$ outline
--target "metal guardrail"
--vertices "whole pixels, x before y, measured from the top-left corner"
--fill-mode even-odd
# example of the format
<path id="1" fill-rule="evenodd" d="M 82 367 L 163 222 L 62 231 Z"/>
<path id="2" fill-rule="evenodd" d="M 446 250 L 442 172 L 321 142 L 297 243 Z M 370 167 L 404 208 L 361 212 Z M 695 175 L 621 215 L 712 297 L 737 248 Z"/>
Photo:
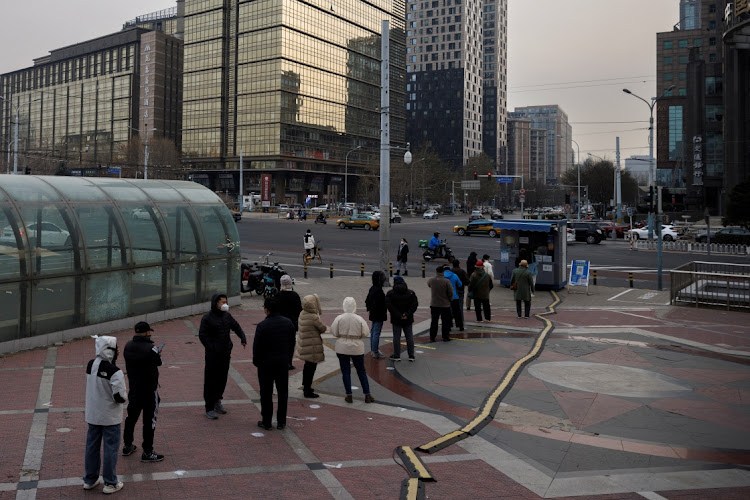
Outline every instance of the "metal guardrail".
<path id="1" fill-rule="evenodd" d="M 750 312 L 750 265 L 742 264 L 722 263 L 695 261 L 683 265 L 670 271 L 670 305 L 684 304 L 699 307 L 722 307 Z"/>
<path id="2" fill-rule="evenodd" d="M 709 244 L 686 241 L 670 241 L 672 242 L 662 241 L 662 249 L 665 250 L 687 252 L 708 253 Z M 711 253 L 732 255 L 750 255 L 750 249 L 747 245 L 725 244 L 710 243 L 710 248 Z M 634 250 L 656 250 L 658 243 L 654 240 L 634 240 Z"/>

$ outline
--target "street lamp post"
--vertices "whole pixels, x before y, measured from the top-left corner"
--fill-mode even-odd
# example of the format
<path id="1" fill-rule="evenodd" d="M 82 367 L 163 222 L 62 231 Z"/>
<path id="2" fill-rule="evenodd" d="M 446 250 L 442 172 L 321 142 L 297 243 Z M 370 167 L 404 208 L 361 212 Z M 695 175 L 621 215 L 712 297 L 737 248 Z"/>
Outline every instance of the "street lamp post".
<path id="1" fill-rule="evenodd" d="M 144 124 L 145 141 L 144 148 L 144 180 L 148 180 L 148 175 L 147 171 L 148 167 L 148 129 L 146 124 Z M 140 133 L 140 130 L 133 127 L 128 126 L 128 128 L 137 132 Z M 136 166 L 136 174 L 135 178 L 138 178 L 138 174 L 137 165 Z M 156 131 L 158 128 L 151 128 L 150 131 Z"/>
<path id="2" fill-rule="evenodd" d="M 345 156 L 345 189 L 344 208 L 346 211 L 348 199 L 348 158 L 349 154 L 353 152 L 361 149 L 361 146 L 357 146 L 357 147 L 347 152 Z"/>
<path id="3" fill-rule="evenodd" d="M 578 142 L 571 138 L 571 142 L 575 143 L 577 147 L 578 162 L 577 167 L 577 210 L 577 219 L 580 220 L 581 193 L 581 180 L 580 176 L 581 172 L 580 148 Z"/>
<path id="4" fill-rule="evenodd" d="M 411 169 L 410 170 L 410 202 L 412 206 L 412 209 L 415 209 L 414 205 L 413 194 L 413 175 L 414 169 L 413 167 L 417 164 L 426 160 L 424 157 L 414 162 Z M 404 162 L 408 165 L 411 163 L 411 159 L 408 163 Z M 410 157 L 411 157 L 411 153 L 409 152 Z"/>
<path id="5" fill-rule="evenodd" d="M 676 87 L 673 85 L 667 89 L 658 97 L 651 97 L 651 103 L 627 89 L 621 89 L 626 93 L 643 101 L 649 108 L 650 113 L 649 126 L 649 157 L 650 161 L 649 176 L 649 184 L 651 191 L 651 208 L 649 211 L 649 225 L 648 236 L 650 240 L 654 235 L 654 216 L 653 211 L 654 197 L 657 196 L 657 186 L 656 165 L 653 150 L 653 136 L 654 132 L 653 119 L 653 111 L 657 101 L 664 97 Z M 657 244 L 657 290 L 662 291 L 662 246 L 661 221 L 658 219 L 656 228 Z"/>
<path id="6" fill-rule="evenodd" d="M 18 135 L 19 115 L 19 111 L 20 107 L 25 105 L 29 105 L 33 102 L 39 101 L 41 98 L 37 98 L 21 103 L 16 106 L 15 114 L 14 149 L 14 165 L 13 174 L 17 176 L 18 170 Z"/>

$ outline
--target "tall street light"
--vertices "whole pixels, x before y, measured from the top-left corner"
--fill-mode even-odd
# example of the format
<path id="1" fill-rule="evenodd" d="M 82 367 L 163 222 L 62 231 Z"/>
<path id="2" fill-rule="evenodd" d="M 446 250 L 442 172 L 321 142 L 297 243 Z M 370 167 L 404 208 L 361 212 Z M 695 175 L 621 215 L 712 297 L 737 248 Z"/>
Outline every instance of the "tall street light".
<path id="1" fill-rule="evenodd" d="M 577 167 L 577 174 L 578 179 L 577 184 L 577 207 L 578 205 L 577 214 L 577 219 L 580 220 L 581 192 L 581 181 L 580 177 L 581 171 L 580 148 L 578 142 L 571 138 L 570 140 L 576 145 L 577 149 L 578 160 Z M 565 138 L 561 135 L 558 135 L 559 138 Z"/>
<path id="2" fill-rule="evenodd" d="M 648 235 L 649 239 L 653 237 L 653 207 L 654 201 L 653 197 L 656 196 L 656 164 L 653 151 L 654 119 L 653 114 L 654 108 L 658 100 L 664 97 L 676 87 L 672 84 L 660 97 L 652 97 L 650 102 L 639 96 L 633 93 L 628 89 L 622 89 L 622 91 L 644 102 L 649 108 L 650 113 L 649 126 L 649 157 L 650 161 L 649 174 L 649 184 L 651 192 L 651 207 L 649 211 L 649 221 Z"/>
<path id="3" fill-rule="evenodd" d="M 417 164 L 426 160 L 424 157 L 415 161 L 414 164 L 410 170 L 410 204 L 412 205 L 412 209 L 415 209 L 414 205 L 413 194 L 413 179 L 414 169 L 413 167 Z M 411 152 L 407 152 L 409 153 L 409 162 L 406 162 L 406 153 L 405 156 L 405 162 L 408 166 L 411 162 Z"/>
<path id="4" fill-rule="evenodd" d="M 361 146 L 357 146 L 357 147 L 347 152 L 345 156 L 345 191 L 344 208 L 346 211 L 348 199 L 348 158 L 349 154 L 362 148 Z"/>
<path id="5" fill-rule="evenodd" d="M 144 123 L 145 144 L 144 147 L 144 180 L 147 180 L 148 176 L 147 170 L 148 168 L 148 133 L 149 129 L 145 128 L 148 126 Z M 136 128 L 128 126 L 128 128 L 139 133 L 140 133 L 140 130 Z M 151 128 L 150 131 L 156 131 L 158 128 Z M 138 176 L 137 165 L 136 167 L 136 179 Z"/>
<path id="6" fill-rule="evenodd" d="M 18 170 L 18 160 L 17 162 L 18 154 L 18 135 L 19 113 L 19 108 L 25 105 L 29 105 L 33 102 L 39 101 L 41 98 L 37 98 L 21 103 L 16 106 L 15 115 L 15 121 L 14 144 L 14 165 L 13 174 L 17 176 Z"/>

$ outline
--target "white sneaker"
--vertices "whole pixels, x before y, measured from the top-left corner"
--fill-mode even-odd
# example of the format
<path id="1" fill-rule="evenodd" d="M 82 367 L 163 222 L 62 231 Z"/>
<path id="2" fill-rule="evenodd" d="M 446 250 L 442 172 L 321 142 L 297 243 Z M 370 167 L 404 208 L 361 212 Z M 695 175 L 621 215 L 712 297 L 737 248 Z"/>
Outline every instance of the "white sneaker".
<path id="1" fill-rule="evenodd" d="M 124 485 L 120 480 L 117 484 L 111 485 L 105 485 L 103 489 L 102 493 L 107 494 L 111 494 L 116 492 L 122 489 Z"/>
<path id="2" fill-rule="evenodd" d="M 100 484 L 102 484 L 103 480 L 100 476 L 94 483 L 90 484 L 84 482 L 84 487 L 83 485 L 84 490 L 90 490 L 94 488 Z"/>

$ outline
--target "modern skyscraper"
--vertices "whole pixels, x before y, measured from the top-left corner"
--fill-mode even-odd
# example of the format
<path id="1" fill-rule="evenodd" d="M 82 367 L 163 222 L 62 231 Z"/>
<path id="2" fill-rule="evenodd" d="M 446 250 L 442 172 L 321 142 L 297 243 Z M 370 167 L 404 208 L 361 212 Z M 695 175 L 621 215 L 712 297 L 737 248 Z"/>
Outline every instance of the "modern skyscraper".
<path id="1" fill-rule="evenodd" d="M 483 39 L 482 75 L 483 79 L 483 151 L 494 161 L 500 172 L 504 172 L 505 148 L 508 139 L 507 124 L 507 12 L 508 0 L 484 0 L 482 17 Z"/>
<path id="2" fill-rule="evenodd" d="M 393 145 L 404 145 L 404 22 L 405 6 L 403 0 L 391 0 L 375 3 L 361 1 L 314 3 L 292 0 L 185 0 L 184 19 L 185 62 L 184 93 L 183 163 L 197 170 L 192 179 L 208 185 L 214 180 L 213 169 L 237 169 L 242 152 L 246 192 L 260 192 L 261 174 L 271 173 L 274 202 L 301 203 L 313 196 L 329 202 L 343 201 L 345 178 L 349 178 L 350 199 L 354 199 L 356 179 L 368 167 L 377 168 L 380 148 L 381 20 L 390 20 L 390 100 L 391 138 Z M 221 189 L 237 193 L 236 176 L 223 173 Z"/>
<path id="3" fill-rule="evenodd" d="M 483 151 L 484 95 L 483 71 L 485 51 L 505 45 L 506 29 L 497 25 L 506 19 L 506 0 L 495 0 L 490 5 L 489 0 L 407 0 L 406 55 L 407 85 L 407 140 L 417 147 L 427 142 L 434 148 L 440 157 L 454 168 L 459 168 L 471 157 Z M 489 56 L 487 68 L 494 67 L 492 83 L 505 85 L 505 54 Z M 487 13 L 488 23 L 495 26 L 495 37 L 487 37 L 487 46 L 482 35 L 483 8 L 492 8 Z M 495 119 L 502 120 L 502 113 L 498 119 L 499 99 L 504 100 L 504 87 L 499 98 L 495 91 L 490 101 Z M 493 142 L 495 155 L 498 147 Z M 502 4 L 501 13 L 496 9 Z"/>
<path id="4" fill-rule="evenodd" d="M 713 213 L 719 213 L 724 174 L 723 99 L 723 52 L 722 48 L 723 20 L 727 0 L 680 0 L 680 22 L 671 32 L 657 33 L 657 75 L 656 96 L 666 95 L 658 101 L 656 109 L 657 123 L 656 145 L 657 183 L 670 188 L 670 192 L 683 197 L 686 209 L 700 211 L 707 207 Z"/>
<path id="5" fill-rule="evenodd" d="M 557 105 L 518 107 L 509 113 L 508 121 L 519 119 L 529 119 L 528 129 L 532 131 L 541 131 L 544 148 L 539 148 L 544 151 L 544 162 L 541 170 L 533 175 L 535 179 L 549 185 L 557 184 L 563 170 L 566 170 L 571 167 L 572 150 L 572 128 L 569 124 L 567 114 Z M 509 153 L 509 165 L 513 165 L 512 161 Z"/>

